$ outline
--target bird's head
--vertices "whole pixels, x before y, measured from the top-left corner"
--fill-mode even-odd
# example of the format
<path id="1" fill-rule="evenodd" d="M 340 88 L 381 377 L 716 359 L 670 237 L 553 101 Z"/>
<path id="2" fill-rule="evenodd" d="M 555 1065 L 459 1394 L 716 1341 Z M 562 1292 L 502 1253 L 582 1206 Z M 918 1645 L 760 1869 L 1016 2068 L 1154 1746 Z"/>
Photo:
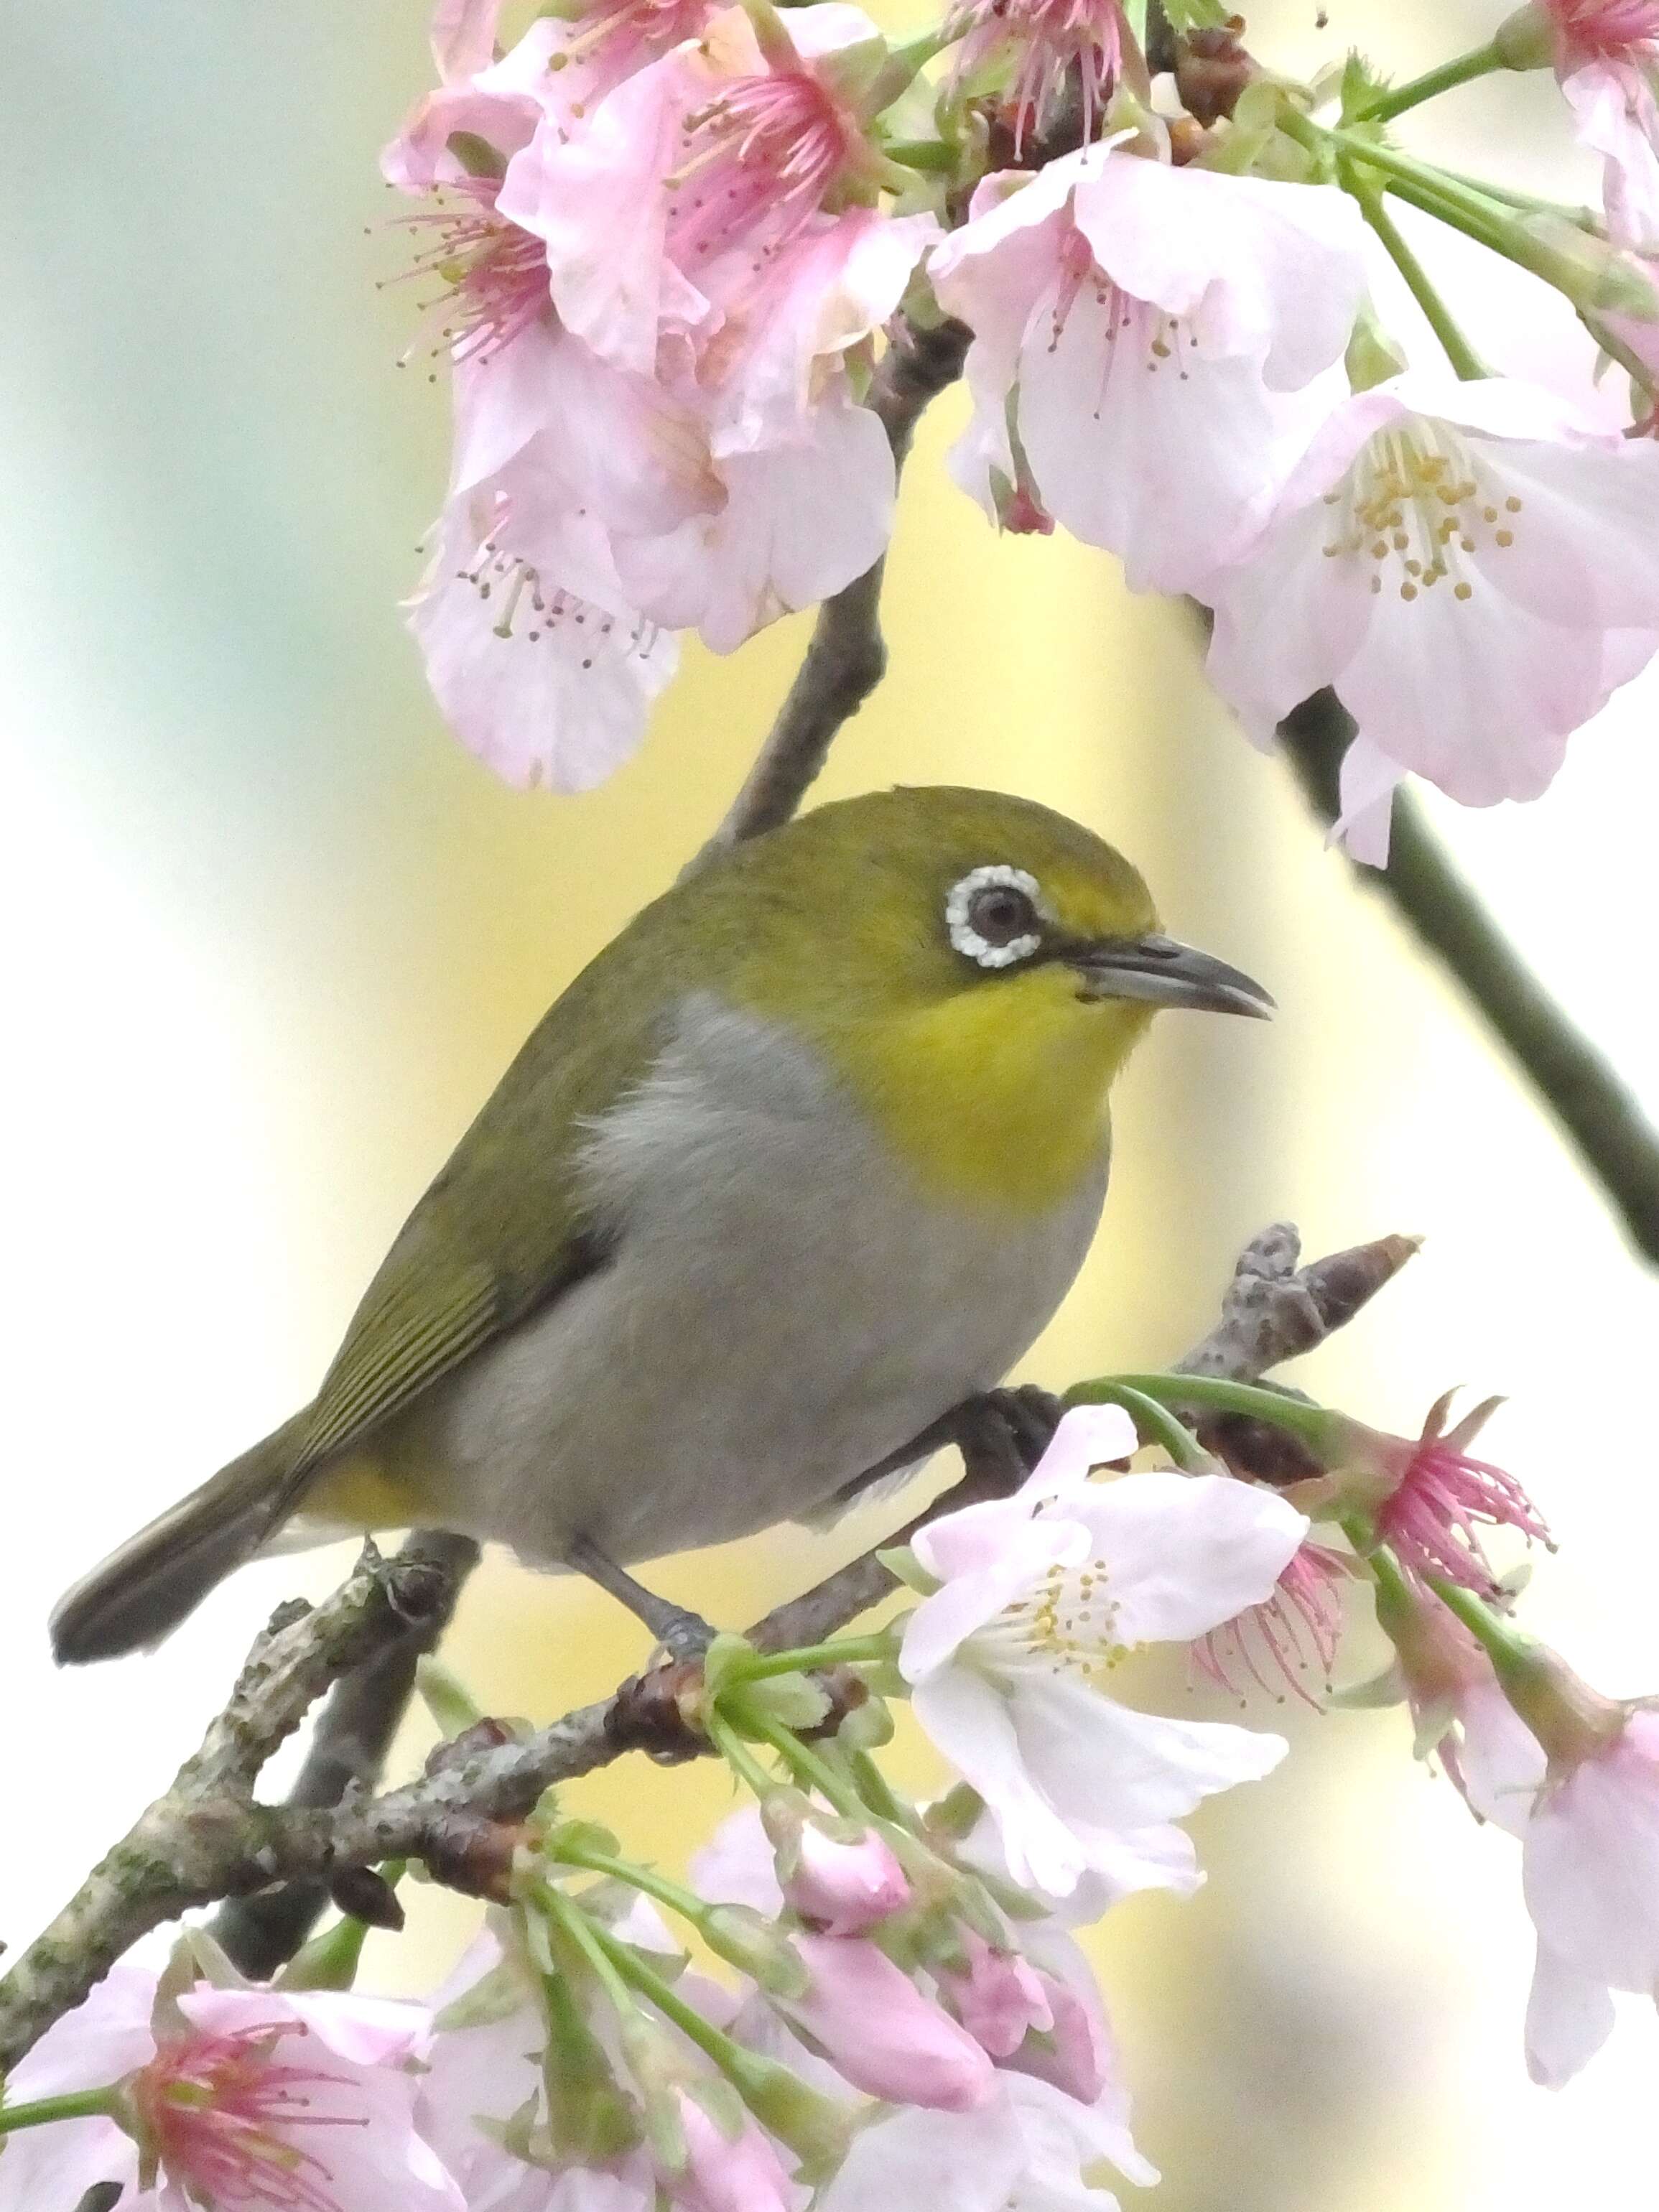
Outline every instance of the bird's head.
<path id="1" fill-rule="evenodd" d="M 902 1145 L 944 1180 L 966 1185 L 988 1173 L 1048 1189 L 1098 1149 L 1109 1086 L 1160 1006 L 1265 1016 L 1273 1003 L 1259 984 L 1220 960 L 1163 935 L 1147 886 L 1132 864 L 1090 830 L 1042 805 L 1003 794 L 947 787 L 877 793 L 821 808 L 753 846 L 737 872 L 745 878 L 743 996 L 759 1011 L 779 1016 L 815 1042 Z M 1021 1146 L 1036 1149 L 1023 1168 L 1010 1155 Z"/>

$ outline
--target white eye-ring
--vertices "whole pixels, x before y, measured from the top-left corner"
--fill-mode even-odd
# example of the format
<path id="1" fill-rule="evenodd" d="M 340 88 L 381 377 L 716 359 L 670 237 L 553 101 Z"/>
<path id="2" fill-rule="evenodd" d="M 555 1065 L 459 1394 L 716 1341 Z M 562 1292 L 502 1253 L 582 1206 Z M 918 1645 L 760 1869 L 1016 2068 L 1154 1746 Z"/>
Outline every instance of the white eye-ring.
<path id="1" fill-rule="evenodd" d="M 1044 911 L 1037 882 L 1027 872 L 1006 865 L 988 865 L 975 868 L 951 888 L 944 909 L 951 943 L 957 951 L 987 969 L 1002 969 L 1030 957 L 1042 945 L 1041 923 Z"/>

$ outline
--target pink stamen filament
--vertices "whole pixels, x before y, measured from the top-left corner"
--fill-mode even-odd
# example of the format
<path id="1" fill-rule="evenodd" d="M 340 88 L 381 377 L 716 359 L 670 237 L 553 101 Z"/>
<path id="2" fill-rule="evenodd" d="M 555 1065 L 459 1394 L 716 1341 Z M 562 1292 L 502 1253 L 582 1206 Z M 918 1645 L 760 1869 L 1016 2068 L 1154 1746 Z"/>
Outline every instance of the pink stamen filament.
<path id="1" fill-rule="evenodd" d="M 453 360 L 487 359 L 550 310 L 548 273 L 543 241 L 495 214 L 494 182 L 468 179 L 444 189 L 465 195 L 471 204 L 453 208 L 439 202 L 428 210 L 401 219 L 410 231 L 436 230 L 436 242 L 423 250 L 397 282 L 435 275 L 446 288 L 425 306 L 428 317 L 445 317 L 441 332 Z"/>
<path id="2" fill-rule="evenodd" d="M 708 258 L 763 229 L 772 251 L 799 230 L 820 205 L 848 161 L 851 134 L 827 90 L 805 73 L 777 73 L 737 79 L 707 106 L 684 118 L 688 155 L 670 179 L 679 196 L 670 221 L 672 251 L 682 264 Z"/>
<path id="3" fill-rule="evenodd" d="M 347 2212 L 327 2187 L 331 2171 L 317 2155 L 274 2132 L 276 2129 L 368 2126 L 368 2114 L 314 2112 L 306 2091 L 321 2086 L 349 2089 L 349 2081 L 319 2069 L 276 2063 L 271 2056 L 281 2037 L 301 2032 L 296 2022 L 284 2022 L 221 2036 L 204 2036 L 161 2048 L 134 2082 L 134 2101 L 153 2138 L 161 2168 L 189 2194 L 216 2205 L 270 2208 L 270 2212 Z"/>

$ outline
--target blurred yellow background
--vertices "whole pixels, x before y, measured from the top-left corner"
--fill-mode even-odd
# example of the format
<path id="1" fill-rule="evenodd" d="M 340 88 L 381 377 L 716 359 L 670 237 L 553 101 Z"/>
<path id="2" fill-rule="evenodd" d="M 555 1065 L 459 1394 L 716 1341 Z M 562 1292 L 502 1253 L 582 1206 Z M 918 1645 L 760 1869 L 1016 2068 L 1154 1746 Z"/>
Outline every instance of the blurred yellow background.
<path id="1" fill-rule="evenodd" d="M 414 299 L 373 288 L 401 264 L 374 155 L 427 76 L 418 0 L 230 7 L 67 0 L 3 13 L 10 214 L 0 356 L 9 463 L 0 517 L 0 649 L 6 735 L 9 1598 L 0 1615 L 15 1795 L 0 1855 L 0 1935 L 24 1940 L 185 1753 L 263 1611 L 293 1587 L 325 1588 L 340 1558 L 274 1563 L 239 1577 L 156 1657 L 64 1679 L 48 1667 L 43 1623 L 53 1595 L 113 1540 L 309 1395 L 362 1286 L 409 1206 L 545 1003 L 714 823 L 783 690 L 805 633 L 786 623 L 726 663 L 694 651 L 637 761 L 585 799 L 520 797 L 495 784 L 441 730 L 394 611 L 444 479 L 445 402 L 419 362 L 398 374 Z M 1391 1228 L 1428 1236 L 1408 1277 L 1300 1379 L 1401 1430 L 1454 1381 L 1513 1395 L 1492 1434 L 1563 1539 L 1538 1576 L 1531 1617 L 1609 1691 L 1659 1687 L 1650 1583 L 1659 1516 L 1644 1404 L 1659 1300 L 1530 1100 L 1310 826 L 1280 769 L 1249 753 L 1203 689 L 1178 612 L 1126 597 L 1109 561 L 1060 541 L 994 540 L 939 468 L 956 401 L 928 422 L 907 484 L 888 600 L 894 674 L 836 750 L 824 796 L 899 779 L 1000 784 L 1070 810 L 1123 844 L 1152 878 L 1170 926 L 1267 979 L 1285 1009 L 1274 1027 L 1165 1020 L 1126 1084 L 1106 1232 L 1070 1303 L 1027 1365 L 1042 1381 L 1174 1355 L 1206 1326 L 1237 1248 L 1267 1218 L 1289 1214 L 1321 1251 Z M 1530 1958 L 1513 1850 L 1413 1765 L 1402 1717 L 1267 1711 L 1297 1741 L 1289 1768 L 1196 1822 L 1211 1883 L 1193 1904 L 1133 1899 L 1096 1940 L 1168 2212 L 1372 2212 L 1407 2204 L 1478 2212 L 1652 2202 L 1647 2106 L 1659 2033 L 1642 2006 L 1583 2081 L 1553 2100 L 1526 2083 L 1519 2027 Z M 1535 959 L 1659 1109 L 1650 839 L 1654 684 L 1618 701 L 1540 808 L 1447 822 L 1457 847 Z M 603 1597 L 493 1562 L 471 1589 L 450 1654 L 487 1708 L 547 1717 L 638 1663 L 641 1637 Z M 1297 5 L 1253 18 L 1261 52 L 1305 70 L 1365 40 L 1404 74 L 1488 33 L 1495 15 L 1474 9 Z M 1463 94 L 1415 143 L 1476 162 L 1508 131 L 1510 172 L 1581 191 L 1547 82 Z M 733 1626 L 831 1565 L 868 1527 L 825 1540 L 789 1532 L 661 1571 L 659 1583 Z M 634 1760 L 572 1794 L 670 1863 L 730 1800 L 717 1771 L 664 1774 Z M 1573 360 L 1571 331 L 1496 283 L 1470 315 L 1501 365 L 1548 373 Z M 462 1940 L 471 1908 L 423 1892 L 410 1939 L 374 1954 L 385 1986 L 424 1986 Z M 1157 1693 L 1224 1713 L 1170 1674 Z M 1340 1673 L 1371 1671 L 1363 1638 Z"/>

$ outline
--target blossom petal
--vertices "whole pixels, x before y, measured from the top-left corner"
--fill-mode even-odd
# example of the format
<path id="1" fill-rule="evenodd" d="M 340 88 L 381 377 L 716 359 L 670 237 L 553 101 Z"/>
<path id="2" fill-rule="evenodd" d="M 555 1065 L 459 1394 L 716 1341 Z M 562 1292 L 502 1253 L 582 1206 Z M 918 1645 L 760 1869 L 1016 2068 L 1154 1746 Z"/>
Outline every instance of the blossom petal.
<path id="1" fill-rule="evenodd" d="M 1289 1746 L 1282 1737 L 1224 1723 L 1189 1722 L 1136 1711 L 1065 1675 L 1034 1671 L 1022 1678 L 1012 1708 L 1016 1741 L 1024 1772 L 1040 1792 L 1046 1809 L 1062 1822 L 1076 1849 L 1079 1831 L 1102 1825 L 1103 1813 L 1116 1830 L 1142 1829 L 1182 1817 L 1206 1796 L 1242 1782 L 1261 1778 L 1280 1763 Z"/>
<path id="2" fill-rule="evenodd" d="M 1342 356 L 1365 289 L 1363 217 L 1349 196 L 1333 186 L 1312 186 L 1166 164 L 1121 151 L 1075 191 L 1075 220 L 1101 269 L 1126 293 L 1194 323 L 1201 350 L 1247 356 L 1259 364 L 1267 386 L 1282 392 L 1298 389 Z"/>
<path id="3" fill-rule="evenodd" d="M 1084 1856 L 1075 1837 L 1031 1781 L 1009 1707 L 991 1686 L 965 1668 L 947 1668 L 915 1685 L 911 1710 L 925 1735 L 984 1800 L 996 1826 L 1012 1878 L 1057 1897 L 1069 1895 L 1084 1869 Z"/>
<path id="4" fill-rule="evenodd" d="M 1527 2010 L 1525 2036 L 1528 2070 L 1534 2082 L 1550 2088 L 1562 2087 L 1598 2052 L 1612 2032 L 1615 2019 L 1613 1999 L 1606 1984 L 1565 1964 L 1540 1940 Z"/>
<path id="5" fill-rule="evenodd" d="M 1128 1646 L 1158 1641 L 1188 1642 L 1272 1595 L 1279 1576 L 1307 1535 L 1309 1522 L 1278 1494 L 1264 1487 L 1219 1475 L 1190 1476 L 1157 1468 L 1096 1486 L 1068 1501 L 1068 1510 L 1091 1529 L 1096 1554 L 1107 1577 L 1116 1640 Z"/>

